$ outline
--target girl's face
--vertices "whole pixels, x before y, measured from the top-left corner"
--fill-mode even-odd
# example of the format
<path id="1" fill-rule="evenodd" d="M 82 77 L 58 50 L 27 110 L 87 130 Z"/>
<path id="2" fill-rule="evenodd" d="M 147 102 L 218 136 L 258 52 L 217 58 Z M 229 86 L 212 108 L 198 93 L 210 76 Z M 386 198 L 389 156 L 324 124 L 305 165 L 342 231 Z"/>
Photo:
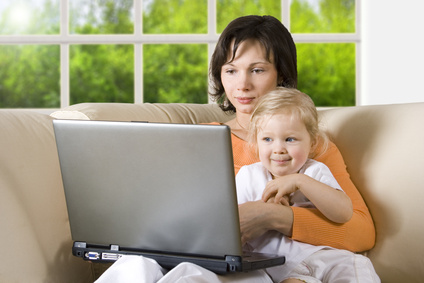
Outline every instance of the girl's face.
<path id="1" fill-rule="evenodd" d="M 296 173 L 300 170 L 307 160 L 312 146 L 312 141 L 308 131 L 298 115 L 288 114 L 277 114 L 270 116 L 265 116 L 259 124 L 257 136 L 257 147 L 260 160 L 273 177 L 278 177 Z"/>
<path id="2" fill-rule="evenodd" d="M 239 45 L 234 60 L 223 65 L 221 69 L 221 78 L 225 91 L 227 97 L 239 113 L 251 114 L 253 111 L 260 97 L 264 95 L 270 91 L 275 89 L 277 85 L 278 75 L 277 71 L 274 65 L 272 55 L 270 63 L 266 58 L 266 50 L 257 40 L 246 40 Z M 229 56 L 228 60 L 232 59 Z"/>

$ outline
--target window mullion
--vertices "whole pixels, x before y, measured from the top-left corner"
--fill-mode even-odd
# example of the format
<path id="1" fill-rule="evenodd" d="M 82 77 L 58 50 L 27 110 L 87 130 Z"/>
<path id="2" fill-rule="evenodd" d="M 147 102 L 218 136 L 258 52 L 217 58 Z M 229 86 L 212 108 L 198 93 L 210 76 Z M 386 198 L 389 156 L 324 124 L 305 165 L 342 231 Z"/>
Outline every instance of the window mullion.
<path id="1" fill-rule="evenodd" d="M 361 43 L 361 39 L 362 35 L 361 30 L 362 29 L 361 22 L 361 0 L 356 0 L 355 3 L 355 34 L 356 34 L 358 38 L 358 42 L 356 44 L 355 64 L 356 68 L 355 72 L 356 84 L 355 88 L 356 90 L 355 96 L 356 98 L 356 105 L 362 105 L 362 94 L 361 90 L 362 86 L 362 71 L 361 73 L 362 68 L 361 61 L 362 63 L 361 54 L 361 47 L 362 49 Z"/>
<path id="2" fill-rule="evenodd" d="M 281 0 L 281 16 L 283 25 L 290 31 L 290 0 Z"/>
<path id="3" fill-rule="evenodd" d="M 295 42 L 298 43 L 356 43 L 360 41 L 359 33 L 305 33 L 293 33 L 292 36 Z"/>
<path id="4" fill-rule="evenodd" d="M 208 0 L 208 37 L 213 38 L 218 38 L 217 31 L 217 23 L 216 8 L 216 4 L 217 6 L 216 0 Z M 215 41 L 209 42 L 208 45 L 208 71 L 209 69 L 211 60 L 216 44 L 216 39 Z M 210 83 L 210 79 L 208 74 L 208 91 L 209 89 L 211 84 Z M 208 94 L 205 95 L 208 95 L 208 101 L 209 103 L 213 103 L 213 102 Z"/>
<path id="5" fill-rule="evenodd" d="M 143 44 L 139 42 L 134 42 L 134 103 L 141 103 L 144 101 L 143 82 L 144 81 L 143 74 Z M 142 16 L 143 11 L 142 8 L 142 0 L 134 0 L 134 32 L 135 38 L 142 38 L 142 26 L 143 28 L 142 21 L 143 21 Z"/>
<path id="6" fill-rule="evenodd" d="M 62 108 L 70 105 L 70 75 L 69 44 L 64 42 L 60 42 L 60 107 Z M 65 38 L 69 36 L 69 9 L 68 0 L 61 0 L 61 5 L 60 12 L 61 10 L 60 23 L 60 35 Z"/>

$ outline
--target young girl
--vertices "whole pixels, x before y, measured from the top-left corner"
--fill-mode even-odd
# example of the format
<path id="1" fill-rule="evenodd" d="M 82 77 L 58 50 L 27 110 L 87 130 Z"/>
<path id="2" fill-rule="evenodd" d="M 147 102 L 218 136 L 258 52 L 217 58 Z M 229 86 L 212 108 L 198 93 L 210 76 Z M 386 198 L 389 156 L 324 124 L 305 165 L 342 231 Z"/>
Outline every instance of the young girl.
<path id="1" fill-rule="evenodd" d="M 324 133 L 319 129 L 317 112 L 314 104 L 310 97 L 296 89 L 279 87 L 262 98 L 252 114 L 249 131 L 249 141 L 256 151 L 260 162 L 241 167 L 236 179 L 238 200 L 240 204 L 251 201 L 268 202 L 268 205 L 280 205 L 310 207 L 315 207 L 326 217 L 330 220 L 337 223 L 344 223 L 350 220 L 353 212 L 351 200 L 342 190 L 326 165 L 311 159 L 326 150 L 327 139 Z M 244 246 L 245 250 L 273 253 L 277 252 L 286 256 L 286 264 L 266 270 L 275 282 L 331 282 L 336 278 L 340 280 L 342 276 L 349 279 L 342 282 L 380 282 L 370 261 L 365 257 L 346 251 L 323 246 L 316 246 L 295 241 L 274 230 L 269 231 L 253 240 L 247 241 Z M 322 145 L 318 149 L 317 144 Z"/>

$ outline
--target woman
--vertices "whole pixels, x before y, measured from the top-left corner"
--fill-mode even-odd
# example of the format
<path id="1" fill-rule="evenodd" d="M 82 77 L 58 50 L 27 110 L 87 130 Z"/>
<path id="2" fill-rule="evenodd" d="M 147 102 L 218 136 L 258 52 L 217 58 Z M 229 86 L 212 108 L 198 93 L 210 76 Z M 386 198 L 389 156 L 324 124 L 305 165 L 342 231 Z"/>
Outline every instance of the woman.
<path id="1" fill-rule="evenodd" d="M 221 35 L 212 58 L 210 71 L 212 83 L 211 95 L 220 105 L 225 112 L 235 112 L 235 118 L 225 123 L 231 128 L 235 167 L 236 172 L 244 165 L 253 163 L 258 161 L 246 148 L 247 129 L 249 125 L 250 116 L 260 97 L 278 86 L 291 87 L 297 87 L 297 72 L 296 47 L 290 34 L 280 21 L 270 16 L 244 16 L 236 19 L 229 24 Z M 330 143 L 329 150 L 315 159 L 328 166 L 340 185 L 352 201 L 354 211 L 352 219 L 348 223 L 340 225 L 327 220 L 322 214 L 315 209 L 311 209 L 268 204 L 263 202 L 251 202 L 241 205 L 239 209 L 242 235 L 243 242 L 256 238 L 269 230 L 276 230 L 295 240 L 315 245 L 326 245 L 355 252 L 359 252 L 371 249 L 375 242 L 375 230 L 370 213 L 357 189 L 351 181 L 342 157 L 334 143 Z"/>
<path id="2" fill-rule="evenodd" d="M 259 162 L 248 150 L 246 140 L 250 117 L 260 97 L 279 86 L 290 87 L 297 87 L 297 73 L 296 50 L 292 37 L 280 21 L 270 16 L 244 16 L 236 19 L 229 24 L 221 35 L 211 61 L 212 98 L 216 100 L 224 111 L 236 114 L 235 118 L 226 123 L 231 129 L 236 173 L 243 165 Z M 352 201 L 353 211 L 352 219 L 344 224 L 336 224 L 326 219 L 318 210 L 267 203 L 260 201 L 245 203 L 239 206 L 240 223 L 243 243 L 256 238 L 270 230 L 276 230 L 295 240 L 315 245 L 323 245 L 358 252 L 373 248 L 375 237 L 375 231 L 371 216 L 361 196 L 350 179 L 340 152 L 334 144 L 330 143 L 327 151 L 315 159 L 327 165 L 342 188 Z M 160 266 L 148 259 L 140 257 L 120 259 L 98 279 L 97 283 L 112 282 L 270 282 L 272 281 L 262 269 L 254 272 L 233 274 L 229 276 L 220 276 L 192 264 L 184 263 L 174 268 L 164 276 Z M 130 275 L 133 280 L 128 280 Z"/>

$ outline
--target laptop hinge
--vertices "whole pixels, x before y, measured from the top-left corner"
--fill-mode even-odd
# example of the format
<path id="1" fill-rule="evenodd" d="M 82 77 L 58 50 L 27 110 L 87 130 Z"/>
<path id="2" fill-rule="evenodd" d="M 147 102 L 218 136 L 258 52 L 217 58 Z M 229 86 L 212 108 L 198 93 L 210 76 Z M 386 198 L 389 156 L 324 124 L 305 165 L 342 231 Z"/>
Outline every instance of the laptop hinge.
<path id="1" fill-rule="evenodd" d="M 227 262 L 228 266 L 228 271 L 231 272 L 241 271 L 242 269 L 242 258 L 239 256 L 225 256 L 225 261 Z"/>
<path id="2" fill-rule="evenodd" d="M 119 245 L 110 245 L 110 250 L 113 251 L 119 251 Z"/>

